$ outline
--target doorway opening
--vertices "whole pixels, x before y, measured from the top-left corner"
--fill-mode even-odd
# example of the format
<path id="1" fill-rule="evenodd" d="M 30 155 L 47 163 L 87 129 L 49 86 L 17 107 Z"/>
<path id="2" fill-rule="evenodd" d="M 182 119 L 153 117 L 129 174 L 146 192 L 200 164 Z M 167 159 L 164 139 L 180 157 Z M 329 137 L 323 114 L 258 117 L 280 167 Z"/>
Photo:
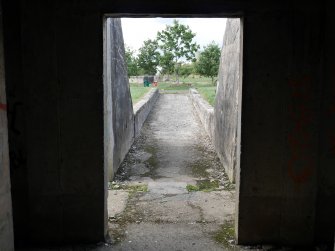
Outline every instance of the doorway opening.
<path id="1" fill-rule="evenodd" d="M 158 39 L 147 39 L 137 53 L 124 44 L 120 16 L 105 17 L 104 61 L 105 101 L 105 161 L 106 183 L 108 187 L 108 229 L 113 245 L 125 248 L 135 247 L 144 249 L 150 246 L 157 248 L 179 245 L 184 248 L 233 247 L 235 243 L 236 224 L 234 211 L 236 195 L 234 182 L 238 183 L 239 156 L 240 152 L 241 82 L 242 59 L 241 52 L 242 36 L 240 18 L 228 19 L 225 34 L 219 48 L 219 70 L 214 77 L 198 74 L 204 69 L 197 69 L 193 73 L 191 67 L 199 67 L 191 64 L 200 60 L 205 50 L 211 47 L 210 43 L 194 53 L 194 61 L 185 63 L 176 60 L 168 71 L 168 63 L 160 65 L 157 59 L 169 61 L 172 51 L 167 44 L 173 30 L 180 34 L 180 24 L 177 20 L 158 33 Z M 156 72 L 150 72 L 150 65 L 145 65 L 145 56 L 153 56 L 147 61 L 156 66 Z M 133 126 L 133 131 L 114 125 L 119 124 Z M 183 78 L 179 76 L 182 71 L 186 72 Z M 187 49 L 185 47 L 179 51 L 179 55 Z M 189 56 L 179 56 L 186 61 Z M 192 47 L 192 42 L 188 41 L 188 48 Z M 137 76 L 131 76 L 130 72 L 135 72 Z M 136 22 L 142 20 L 136 16 Z M 128 100 L 132 94 L 134 100 Z M 179 40 L 175 46 L 183 42 Z M 205 68 L 206 63 L 200 67 Z"/>

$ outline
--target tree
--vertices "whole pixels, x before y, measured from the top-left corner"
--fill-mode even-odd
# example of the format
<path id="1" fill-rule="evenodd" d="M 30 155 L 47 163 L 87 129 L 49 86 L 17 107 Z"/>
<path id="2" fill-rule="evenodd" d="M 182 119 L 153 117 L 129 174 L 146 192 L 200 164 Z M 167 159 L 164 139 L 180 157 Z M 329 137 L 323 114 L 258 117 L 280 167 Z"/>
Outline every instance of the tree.
<path id="1" fill-rule="evenodd" d="M 161 74 L 166 74 L 168 75 L 174 72 L 174 65 L 173 58 L 173 54 L 169 52 L 165 52 L 164 54 L 160 55 L 159 64 L 159 65 L 161 68 Z"/>
<path id="2" fill-rule="evenodd" d="M 194 65 L 192 64 L 182 64 L 179 70 L 179 72 L 180 76 L 184 77 L 184 78 L 189 76 L 190 75 L 194 72 Z"/>
<path id="3" fill-rule="evenodd" d="M 160 55 L 158 51 L 158 44 L 156 40 L 153 40 L 149 39 L 145 41 L 144 42 L 143 46 L 139 49 L 138 62 L 138 66 L 142 69 L 144 74 L 155 75 L 157 71 L 157 67 L 159 64 L 159 59 Z"/>
<path id="4" fill-rule="evenodd" d="M 214 79 L 216 76 L 217 78 L 220 61 L 220 49 L 218 45 L 216 43 L 212 42 L 212 43 L 204 47 L 204 50 L 201 52 L 196 64 L 196 70 L 200 75 L 208 77 L 211 77 L 213 86 L 214 84 Z"/>
<path id="5" fill-rule="evenodd" d="M 135 55 L 135 52 L 128 47 L 126 45 L 125 52 L 126 59 L 128 70 L 128 76 L 135 76 L 139 75 L 139 69 L 137 59 Z"/>
<path id="6" fill-rule="evenodd" d="M 159 46 L 162 52 L 162 56 L 160 57 L 165 58 L 164 65 L 170 67 L 165 67 L 167 69 L 173 68 L 176 75 L 177 82 L 179 83 L 179 69 L 181 65 L 181 59 L 186 59 L 187 61 L 191 61 L 195 60 L 195 54 L 199 48 L 199 44 L 198 46 L 193 40 L 195 33 L 193 33 L 189 27 L 179 23 L 177 20 L 174 20 L 173 25 L 169 26 L 168 24 L 164 30 L 157 33 L 157 39 L 159 43 Z M 164 66 L 161 65 L 163 69 Z"/>

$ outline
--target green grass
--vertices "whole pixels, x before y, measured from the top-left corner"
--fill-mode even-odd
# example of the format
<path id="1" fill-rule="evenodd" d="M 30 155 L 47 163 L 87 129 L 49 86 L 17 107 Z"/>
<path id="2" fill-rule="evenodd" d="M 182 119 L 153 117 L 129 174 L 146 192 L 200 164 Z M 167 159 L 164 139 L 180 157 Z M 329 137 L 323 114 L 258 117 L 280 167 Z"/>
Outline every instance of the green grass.
<path id="1" fill-rule="evenodd" d="M 200 94 L 209 104 L 213 106 L 216 94 L 216 86 L 212 86 L 211 78 L 202 77 L 194 75 L 196 76 L 190 76 L 186 78 L 180 78 L 180 83 L 176 85 L 176 82 L 172 81 L 162 82 L 158 82 L 158 89 L 170 92 L 175 92 L 186 91 L 192 88 L 197 89 Z M 133 104 L 137 103 L 145 94 L 151 90 L 151 87 L 144 87 L 140 84 L 131 83 L 130 88 Z"/>
<path id="2" fill-rule="evenodd" d="M 184 78 L 180 78 L 180 82 L 196 84 L 197 85 L 208 85 L 212 86 L 211 78 L 204 77 L 196 75 L 191 75 L 191 76 Z"/>
<path id="3" fill-rule="evenodd" d="M 192 86 L 190 84 L 182 83 L 178 84 L 171 82 L 161 82 L 158 84 L 158 88 L 161 90 L 175 91 L 179 91 L 190 90 L 188 89 Z"/>
<path id="4" fill-rule="evenodd" d="M 134 104 L 135 104 L 147 93 L 153 88 L 149 87 L 144 87 L 143 85 L 135 84 L 130 84 L 130 90 L 133 103 Z"/>
<path id="5" fill-rule="evenodd" d="M 215 99 L 216 93 L 216 87 L 214 86 L 208 86 L 204 87 L 203 86 L 199 87 L 196 87 L 196 88 L 202 97 L 212 106 L 214 106 Z"/>
<path id="6" fill-rule="evenodd" d="M 213 106 L 214 104 L 216 93 L 216 86 L 213 86 L 210 78 L 195 76 L 189 76 L 191 77 L 184 78 L 180 78 L 180 83 L 179 85 L 174 82 L 159 82 L 158 88 L 162 90 L 173 91 L 180 91 L 189 90 L 189 88 L 193 88 L 197 89 L 200 94 L 209 104 Z"/>

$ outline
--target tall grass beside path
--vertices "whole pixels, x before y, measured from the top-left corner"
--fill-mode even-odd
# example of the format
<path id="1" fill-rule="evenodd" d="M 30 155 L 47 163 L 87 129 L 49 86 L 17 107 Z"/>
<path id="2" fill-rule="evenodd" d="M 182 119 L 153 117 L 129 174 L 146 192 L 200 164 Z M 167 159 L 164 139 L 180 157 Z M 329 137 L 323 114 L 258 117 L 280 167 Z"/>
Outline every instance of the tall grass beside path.
<path id="1" fill-rule="evenodd" d="M 134 104 L 135 104 L 147 93 L 153 88 L 151 87 L 144 87 L 143 85 L 135 84 L 130 84 L 130 90 L 133 103 Z"/>

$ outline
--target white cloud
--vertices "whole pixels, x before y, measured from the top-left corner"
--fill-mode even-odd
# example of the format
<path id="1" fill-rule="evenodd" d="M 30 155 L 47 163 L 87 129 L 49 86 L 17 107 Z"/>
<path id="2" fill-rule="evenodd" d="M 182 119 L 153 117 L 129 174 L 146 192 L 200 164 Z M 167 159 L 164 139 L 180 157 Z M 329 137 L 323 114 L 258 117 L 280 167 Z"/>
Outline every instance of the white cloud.
<path id="1" fill-rule="evenodd" d="M 201 48 L 206 45 L 212 42 L 213 41 L 217 43 L 220 47 L 222 46 L 223 38 L 224 33 L 226 24 L 226 19 L 222 18 L 189 18 L 181 20 L 181 24 L 182 23 L 189 26 L 190 27 L 192 31 L 196 33 L 196 39 L 197 43 L 201 45 Z"/>
<path id="2" fill-rule="evenodd" d="M 151 39 L 155 39 L 157 32 L 165 28 L 165 25 L 156 18 L 122 18 L 121 20 L 124 40 L 125 44 L 133 49 L 138 50 L 142 45 L 144 40 Z"/>
<path id="3" fill-rule="evenodd" d="M 138 50 L 142 45 L 144 40 L 151 39 L 155 39 L 158 31 L 164 30 L 167 24 L 173 24 L 173 18 L 121 18 L 123 33 L 125 44 L 133 49 Z M 202 47 L 208 44 L 213 41 L 219 44 L 220 48 L 222 45 L 223 37 L 225 29 L 226 22 L 226 18 L 178 18 L 179 22 L 190 26 L 192 31 L 196 33 L 195 41 Z"/>

